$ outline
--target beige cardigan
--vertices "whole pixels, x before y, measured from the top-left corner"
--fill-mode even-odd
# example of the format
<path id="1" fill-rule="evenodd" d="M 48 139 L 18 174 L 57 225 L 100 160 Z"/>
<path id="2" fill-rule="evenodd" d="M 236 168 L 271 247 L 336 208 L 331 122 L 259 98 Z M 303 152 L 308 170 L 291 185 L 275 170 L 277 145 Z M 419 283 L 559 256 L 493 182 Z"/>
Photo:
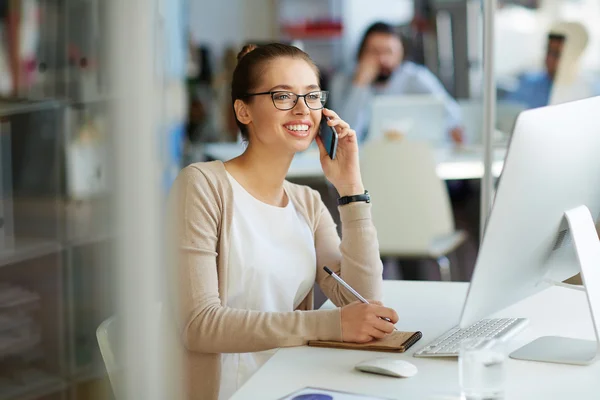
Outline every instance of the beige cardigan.
<path id="1" fill-rule="evenodd" d="M 220 383 L 220 353 L 255 352 L 274 348 L 305 345 L 311 339 L 342 340 L 340 309 L 314 311 L 312 289 L 295 312 L 261 312 L 227 307 L 228 260 L 230 244 L 230 228 L 233 212 L 233 194 L 223 163 L 218 161 L 192 164 L 181 171 L 170 193 L 171 220 L 177 223 L 172 238 L 176 240 L 178 263 L 178 333 L 185 348 L 184 353 L 185 390 L 189 399 L 217 399 Z M 286 181 L 284 187 L 291 201 L 304 216 L 313 232 L 317 259 L 316 280 L 326 296 L 339 306 L 355 301 L 354 297 L 322 270 L 325 265 L 340 275 L 365 298 L 380 300 L 382 291 L 382 269 L 376 232 L 371 219 L 371 204 L 360 202 L 340 207 L 343 238 L 341 245 L 334 221 L 317 192 L 305 186 L 296 185 Z"/>

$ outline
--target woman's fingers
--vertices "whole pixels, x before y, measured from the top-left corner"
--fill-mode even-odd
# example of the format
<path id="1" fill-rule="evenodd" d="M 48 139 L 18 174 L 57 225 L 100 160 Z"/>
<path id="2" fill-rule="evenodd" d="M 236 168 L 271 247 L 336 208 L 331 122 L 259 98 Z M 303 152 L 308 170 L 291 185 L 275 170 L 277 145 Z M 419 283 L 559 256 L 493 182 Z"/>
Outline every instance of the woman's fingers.
<path id="1" fill-rule="evenodd" d="M 340 118 L 334 111 L 327 109 L 322 109 L 325 116 L 329 117 L 329 120 L 327 122 L 328 125 L 335 128 L 338 134 L 338 138 L 342 138 L 347 136 L 350 130 L 350 125 L 345 121 Z"/>
<path id="2" fill-rule="evenodd" d="M 326 116 L 331 118 L 332 119 L 339 119 L 339 117 L 337 113 L 332 110 L 331 110 L 327 108 L 323 108 L 323 114 Z"/>

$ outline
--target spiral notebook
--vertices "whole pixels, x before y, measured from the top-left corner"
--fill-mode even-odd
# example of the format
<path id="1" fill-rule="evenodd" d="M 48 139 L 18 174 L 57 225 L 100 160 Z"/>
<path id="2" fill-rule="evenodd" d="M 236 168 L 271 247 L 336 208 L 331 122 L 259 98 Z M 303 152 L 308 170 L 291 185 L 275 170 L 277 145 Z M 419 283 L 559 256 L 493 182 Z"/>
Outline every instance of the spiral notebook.
<path id="1" fill-rule="evenodd" d="M 394 332 L 384 338 L 361 344 L 355 343 L 332 341 L 313 340 L 308 342 L 308 346 L 360 350 L 403 353 L 407 350 L 422 337 L 421 331 L 411 332 L 394 331 Z"/>

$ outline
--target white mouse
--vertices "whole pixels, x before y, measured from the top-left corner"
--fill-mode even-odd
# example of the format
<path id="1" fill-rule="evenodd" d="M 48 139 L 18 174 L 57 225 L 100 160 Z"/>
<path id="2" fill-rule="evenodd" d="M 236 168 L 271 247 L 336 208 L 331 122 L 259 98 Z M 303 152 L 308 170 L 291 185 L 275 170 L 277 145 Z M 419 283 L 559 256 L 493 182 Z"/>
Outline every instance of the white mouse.
<path id="1" fill-rule="evenodd" d="M 384 375 L 398 378 L 403 377 L 411 377 L 417 374 L 418 370 L 416 366 L 407 361 L 391 358 L 376 358 L 378 359 L 367 360 L 356 365 L 355 368 L 360 371 Z"/>

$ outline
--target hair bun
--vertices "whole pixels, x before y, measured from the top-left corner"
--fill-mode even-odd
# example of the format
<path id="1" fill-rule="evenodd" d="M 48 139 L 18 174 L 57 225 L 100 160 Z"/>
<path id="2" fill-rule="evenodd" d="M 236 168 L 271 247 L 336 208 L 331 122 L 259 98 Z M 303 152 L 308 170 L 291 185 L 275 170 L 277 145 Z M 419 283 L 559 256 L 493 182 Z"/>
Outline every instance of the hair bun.
<path id="1" fill-rule="evenodd" d="M 256 45 L 252 44 L 246 44 L 238 54 L 237 57 L 238 62 L 247 54 L 256 49 L 257 47 Z"/>

